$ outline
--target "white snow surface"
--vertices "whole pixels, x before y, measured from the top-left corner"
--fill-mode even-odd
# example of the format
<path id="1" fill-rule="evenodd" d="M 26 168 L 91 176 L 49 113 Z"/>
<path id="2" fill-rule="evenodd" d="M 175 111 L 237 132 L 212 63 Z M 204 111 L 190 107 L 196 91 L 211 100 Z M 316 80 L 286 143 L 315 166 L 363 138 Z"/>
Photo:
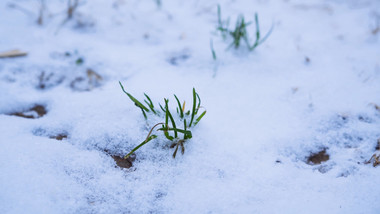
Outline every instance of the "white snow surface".
<path id="1" fill-rule="evenodd" d="M 43 26 L 37 24 L 40 0 L 3 0 L 0 4 L 0 51 L 18 49 L 29 52 L 26 57 L 0 59 L 0 213 L 351 213 L 380 213 L 380 169 L 364 163 L 374 154 L 377 141 L 380 137 L 380 112 L 374 108 L 380 104 L 380 0 L 267 0 L 205 1 L 191 0 L 185 1 L 161 0 L 160 8 L 154 0 L 81 0 L 73 18 L 64 23 L 67 0 L 46 1 Z M 193 138 L 185 143 L 185 154 L 172 158 L 173 149 L 163 146 L 169 143 L 162 138 L 148 143 L 136 152 L 137 158 L 130 169 L 117 168 L 114 161 L 105 151 L 123 156 L 144 140 L 156 120 L 145 121 L 140 111 L 122 91 L 117 81 L 122 82 L 127 91 L 142 100 L 145 92 L 157 103 L 164 103 L 163 98 L 169 98 L 171 108 L 175 109 L 174 93 L 191 107 L 193 87 L 198 91 L 207 114 L 193 130 Z M 243 46 L 239 49 L 227 49 L 231 41 L 224 41 L 216 31 L 218 3 L 224 20 L 231 16 L 231 27 L 240 13 L 248 20 L 254 20 L 255 11 L 258 15 L 263 36 L 273 25 L 273 31 L 267 40 L 251 53 Z M 46 105 L 47 114 L 37 119 L 28 119 L 10 115 L 14 112 L 28 110 L 36 104 Z M 318 165 L 307 165 L 307 157 L 325 148 L 331 159 Z M 96 84 L 88 83 L 86 73 L 89 67 L 103 78 Z M 66 133 L 69 138 L 59 141 L 48 136 Z M 218 60 L 213 60 L 210 47 L 211 38 Z M 255 33 L 253 23 L 248 28 L 251 39 Z M 83 64 L 76 65 L 77 58 L 83 58 Z"/>

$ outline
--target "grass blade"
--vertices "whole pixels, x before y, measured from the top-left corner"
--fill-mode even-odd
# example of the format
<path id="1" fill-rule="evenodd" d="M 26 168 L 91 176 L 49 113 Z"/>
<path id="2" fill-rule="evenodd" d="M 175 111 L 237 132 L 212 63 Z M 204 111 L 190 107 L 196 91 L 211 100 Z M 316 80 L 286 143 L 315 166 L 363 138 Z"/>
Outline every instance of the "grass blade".
<path id="1" fill-rule="evenodd" d="M 169 140 L 172 141 L 174 140 L 174 137 L 170 135 L 168 131 L 168 127 L 164 125 L 161 126 L 163 127 L 157 130 L 159 131 L 163 131 L 164 132 L 164 136 Z"/>
<path id="2" fill-rule="evenodd" d="M 176 139 L 178 136 L 176 125 L 174 120 L 169 110 L 167 108 L 167 112 L 173 126 L 174 136 Z"/>
<path id="3" fill-rule="evenodd" d="M 194 87 L 193 90 L 193 107 L 191 115 L 191 119 L 189 125 L 190 128 L 191 126 L 195 115 L 196 107 L 196 92 Z"/>
<path id="4" fill-rule="evenodd" d="M 154 114 L 157 114 L 155 110 L 154 109 L 154 105 L 152 101 L 148 95 L 144 93 L 145 97 L 149 100 L 147 101 L 148 100 L 144 100 L 145 102 L 149 107 Z"/>
<path id="5" fill-rule="evenodd" d="M 186 119 L 184 119 L 184 129 L 185 133 L 187 130 L 187 126 Z M 188 139 L 187 134 L 184 133 L 184 139 Z"/>
<path id="6" fill-rule="evenodd" d="M 178 134 L 176 130 L 176 125 L 174 120 L 169 110 L 168 105 L 169 100 L 167 99 L 165 99 L 165 111 L 166 109 L 165 116 L 165 122 L 167 127 L 168 125 L 168 118 L 170 118 L 170 120 L 174 129 L 174 137 L 177 138 L 178 136 Z"/>
<path id="7" fill-rule="evenodd" d="M 198 100 L 198 104 L 196 110 L 196 114 L 197 114 L 201 104 L 201 100 L 199 95 L 198 94 L 197 92 L 196 95 Z"/>
<path id="8" fill-rule="evenodd" d="M 273 30 L 274 26 L 273 24 L 270 29 L 266 35 L 259 41 L 259 45 L 263 43 L 271 34 Z"/>
<path id="9" fill-rule="evenodd" d="M 210 43 L 210 47 L 212 54 L 213 60 L 216 61 L 217 59 L 216 53 L 213 46 L 213 41 L 211 38 Z"/>
<path id="10" fill-rule="evenodd" d="M 217 7 L 218 21 L 219 27 L 222 27 L 221 13 L 221 9 L 219 4 L 218 3 Z"/>
<path id="11" fill-rule="evenodd" d="M 164 99 L 165 103 L 165 109 L 163 109 L 163 110 L 165 114 L 165 123 L 167 127 L 168 125 L 168 116 L 166 108 L 167 110 L 168 108 L 168 100 L 166 99 Z M 161 104 L 160 106 L 162 107 Z"/>
<path id="12" fill-rule="evenodd" d="M 256 33 L 256 39 L 254 43 L 250 48 L 249 46 L 250 51 L 254 50 L 259 44 L 260 38 L 260 31 L 258 17 L 257 13 L 255 13 L 255 17 Z"/>
<path id="13" fill-rule="evenodd" d="M 153 139 L 157 138 L 157 135 L 152 135 L 147 138 L 147 139 L 137 146 L 130 152 L 125 156 L 124 155 L 124 159 L 126 159 L 137 150 L 142 146 L 144 145 Z"/>
<path id="14" fill-rule="evenodd" d="M 124 93 L 128 95 L 127 96 L 135 103 L 135 105 L 148 112 L 149 112 L 149 109 L 146 107 L 140 102 L 130 94 L 124 90 L 124 88 L 120 81 L 119 82 L 119 83 Z"/>
<path id="15" fill-rule="evenodd" d="M 188 139 L 192 138 L 192 132 L 188 130 L 186 130 L 175 128 L 176 129 L 172 128 L 167 128 L 166 130 L 171 131 L 176 131 L 180 133 L 182 133 L 186 135 Z M 164 130 L 166 129 L 157 129 L 160 130 Z"/>
<path id="16" fill-rule="evenodd" d="M 166 112 L 164 108 L 163 108 L 161 104 L 159 104 L 159 105 L 161 109 L 164 113 Z"/>
<path id="17" fill-rule="evenodd" d="M 180 115 L 180 118 L 183 118 L 184 116 L 183 110 L 180 102 L 176 95 L 174 93 L 174 96 L 177 102 Z"/>
<path id="18" fill-rule="evenodd" d="M 194 126 L 198 124 L 199 122 L 203 117 L 206 113 L 206 111 L 204 111 L 196 120 L 194 123 Z"/>
<path id="19" fill-rule="evenodd" d="M 141 108 L 144 118 L 147 120 L 147 116 L 144 110 L 144 109 Z"/>

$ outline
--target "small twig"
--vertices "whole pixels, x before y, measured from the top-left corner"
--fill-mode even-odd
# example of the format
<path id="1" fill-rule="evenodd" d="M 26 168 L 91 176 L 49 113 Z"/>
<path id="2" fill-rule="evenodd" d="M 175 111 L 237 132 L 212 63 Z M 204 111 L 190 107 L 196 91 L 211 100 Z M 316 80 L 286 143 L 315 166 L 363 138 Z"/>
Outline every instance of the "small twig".
<path id="1" fill-rule="evenodd" d="M 27 54 L 27 52 L 24 52 L 17 49 L 13 50 L 12 50 L 0 53 L 0 58 L 15 57 L 26 56 Z"/>

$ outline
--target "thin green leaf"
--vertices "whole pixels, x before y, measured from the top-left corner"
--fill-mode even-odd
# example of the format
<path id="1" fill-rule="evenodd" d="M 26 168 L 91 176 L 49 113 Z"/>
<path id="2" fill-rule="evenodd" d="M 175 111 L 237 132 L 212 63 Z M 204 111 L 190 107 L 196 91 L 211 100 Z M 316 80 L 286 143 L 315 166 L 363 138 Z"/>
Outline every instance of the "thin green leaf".
<path id="1" fill-rule="evenodd" d="M 220 27 L 222 27 L 221 13 L 221 9 L 219 3 L 217 6 L 218 21 Z"/>
<path id="2" fill-rule="evenodd" d="M 167 114 L 169 117 L 173 127 L 174 133 L 174 137 L 177 138 L 178 136 L 177 130 L 176 129 L 176 125 L 174 120 L 168 108 L 165 110 L 167 110 Z"/>
<path id="3" fill-rule="evenodd" d="M 255 17 L 256 33 L 256 39 L 253 45 L 252 46 L 251 48 L 250 46 L 250 50 L 254 50 L 259 44 L 260 38 L 260 31 L 258 17 L 257 13 L 255 13 Z"/>
<path id="4" fill-rule="evenodd" d="M 259 24 L 258 15 L 259 14 L 255 13 L 255 18 L 256 32 L 256 39 L 259 40 L 260 40 L 260 29 Z"/>
<path id="5" fill-rule="evenodd" d="M 174 96 L 177 102 L 180 116 L 180 118 L 183 118 L 184 116 L 183 110 L 180 102 L 176 95 L 174 93 Z"/>
<path id="6" fill-rule="evenodd" d="M 173 127 L 176 128 L 176 125 L 174 120 L 169 110 L 168 104 L 169 100 L 168 99 L 164 99 L 165 103 L 165 123 L 168 128 L 168 121 L 169 117 L 172 124 Z M 177 135 L 177 131 L 174 131 L 174 138 L 177 138 L 178 134 Z"/>
<path id="7" fill-rule="evenodd" d="M 147 120 L 147 116 L 144 110 L 144 109 L 141 108 L 144 118 Z"/>
<path id="8" fill-rule="evenodd" d="M 172 135 L 171 137 L 168 131 L 164 131 L 164 134 L 167 139 L 171 141 L 175 140 L 174 139 L 174 138 Z"/>
<path id="9" fill-rule="evenodd" d="M 163 105 L 159 104 L 160 107 L 163 112 L 165 113 L 167 111 L 161 106 Z"/>
<path id="10" fill-rule="evenodd" d="M 199 95 L 198 94 L 197 92 L 196 95 L 198 100 L 198 104 L 196 110 L 196 114 L 197 114 L 201 104 L 201 100 Z"/>
<path id="11" fill-rule="evenodd" d="M 135 103 L 135 105 L 148 112 L 149 112 L 149 109 L 146 107 L 140 102 L 130 94 L 124 90 L 124 88 L 120 81 L 119 82 L 119 83 L 124 93 L 128 95 L 127 96 Z"/>
<path id="12" fill-rule="evenodd" d="M 154 107 L 154 105 L 152 101 L 149 96 L 145 93 L 144 92 L 144 96 L 148 99 L 149 103 L 150 106 Z"/>
<path id="13" fill-rule="evenodd" d="M 164 133 L 164 135 L 168 140 L 173 141 L 174 139 L 174 137 L 170 135 L 168 131 L 168 128 L 165 124 L 161 126 L 163 127 L 157 130 L 159 131 L 163 131 Z"/>
<path id="14" fill-rule="evenodd" d="M 185 118 L 184 123 L 184 130 L 186 132 L 182 134 L 184 134 L 184 139 L 192 138 L 190 137 L 192 136 L 188 137 L 187 133 L 186 135 L 187 131 L 187 123 Z"/>
<path id="15" fill-rule="evenodd" d="M 250 48 L 251 51 L 255 49 L 258 46 L 264 42 L 271 34 L 273 30 L 274 26 L 273 24 L 270 29 L 262 39 L 260 39 L 261 35 L 260 34 L 259 24 L 258 15 L 259 14 L 255 13 L 256 32 L 256 40 L 255 42 Z"/>
<path id="16" fill-rule="evenodd" d="M 154 114 L 157 114 L 155 110 L 154 109 L 154 105 L 152 101 L 148 95 L 144 93 L 145 97 L 149 100 L 147 101 L 148 100 L 144 100 L 145 102 L 149 107 Z"/>
<path id="17" fill-rule="evenodd" d="M 165 103 L 165 111 L 164 109 L 165 117 L 165 123 L 167 127 L 168 125 L 168 117 L 167 110 L 166 110 L 168 107 L 168 100 L 166 99 L 164 99 Z"/>
<path id="18" fill-rule="evenodd" d="M 125 156 L 124 155 L 124 159 L 126 159 L 137 150 L 142 146 L 144 145 L 153 139 L 157 138 L 157 137 L 156 135 L 152 135 L 150 136 L 144 141 L 136 147 L 130 152 Z"/>
<path id="19" fill-rule="evenodd" d="M 270 29 L 266 35 L 259 41 L 259 46 L 261 44 L 269 37 L 273 30 L 274 26 L 273 24 Z"/>
<path id="20" fill-rule="evenodd" d="M 203 117 L 206 113 L 206 111 L 204 111 L 196 120 L 194 124 L 194 126 L 198 124 L 199 122 Z"/>
<path id="21" fill-rule="evenodd" d="M 126 159 L 134 152 L 142 146 L 144 145 L 151 140 L 157 138 L 157 136 L 155 135 L 151 135 L 155 127 L 157 127 L 159 125 L 163 125 L 163 123 L 158 123 L 154 125 L 149 132 L 146 139 L 145 140 L 145 141 L 140 144 L 136 147 L 129 153 L 123 158 Z"/>
<path id="22" fill-rule="evenodd" d="M 188 138 L 192 138 L 192 132 L 190 130 L 186 130 L 175 128 L 177 129 L 171 128 L 166 129 L 169 131 L 176 131 L 180 133 L 186 134 Z M 163 129 L 158 129 L 161 130 Z"/>
<path id="23" fill-rule="evenodd" d="M 196 92 L 194 87 L 193 90 L 193 107 L 191 115 L 191 119 L 189 125 L 190 128 L 191 126 L 195 115 L 196 107 Z"/>
<path id="24" fill-rule="evenodd" d="M 210 47 L 212 54 L 213 59 L 214 61 L 217 60 L 216 52 L 215 51 L 213 45 L 213 41 L 214 40 L 210 39 Z"/>

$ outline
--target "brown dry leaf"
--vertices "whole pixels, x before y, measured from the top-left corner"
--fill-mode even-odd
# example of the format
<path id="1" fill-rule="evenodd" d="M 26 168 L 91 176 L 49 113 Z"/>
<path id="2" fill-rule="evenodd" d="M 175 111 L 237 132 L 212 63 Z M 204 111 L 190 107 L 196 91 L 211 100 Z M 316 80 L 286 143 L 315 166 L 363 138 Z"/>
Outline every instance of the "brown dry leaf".
<path id="1" fill-rule="evenodd" d="M 2 52 L 0 52 L 0 58 L 15 57 L 25 56 L 29 53 L 21 51 L 17 49 L 15 49 L 13 50 Z"/>
<path id="2" fill-rule="evenodd" d="M 373 154 L 371 158 L 367 161 L 364 163 L 367 164 L 372 163 L 374 168 L 375 167 L 377 167 L 375 166 L 380 165 L 380 155 Z"/>
<path id="3" fill-rule="evenodd" d="M 87 75 L 90 80 L 92 80 L 94 78 L 97 80 L 102 80 L 102 77 L 97 73 L 91 69 L 87 69 Z"/>

